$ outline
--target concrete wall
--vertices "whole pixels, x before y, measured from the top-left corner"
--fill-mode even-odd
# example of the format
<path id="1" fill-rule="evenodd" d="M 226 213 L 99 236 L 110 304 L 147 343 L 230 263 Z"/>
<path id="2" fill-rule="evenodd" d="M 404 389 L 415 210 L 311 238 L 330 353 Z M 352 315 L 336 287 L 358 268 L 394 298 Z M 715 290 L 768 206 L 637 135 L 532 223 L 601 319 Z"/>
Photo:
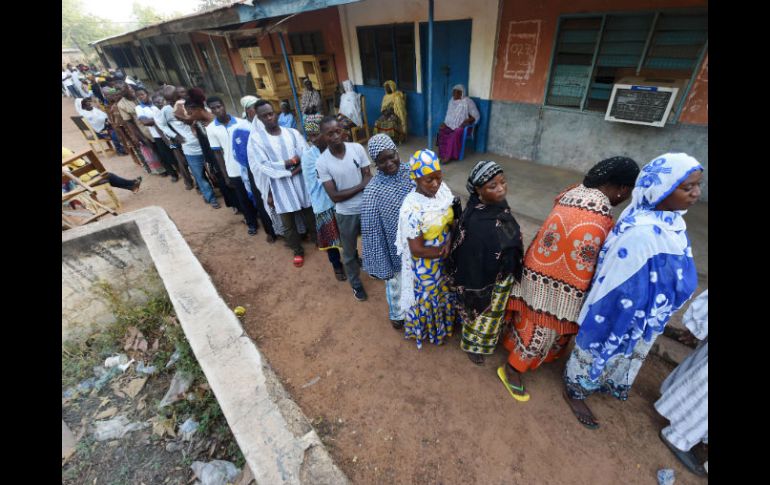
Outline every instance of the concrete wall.
<path id="1" fill-rule="evenodd" d="M 502 0 L 499 29 L 496 49 L 492 98 L 496 100 L 500 100 L 539 104 L 543 102 L 552 51 L 560 15 L 570 14 L 645 11 L 664 9 L 707 7 L 706 0 L 624 0 L 611 2 L 604 0 L 548 0 L 537 2 L 521 2 L 513 0 Z"/>
<path id="2" fill-rule="evenodd" d="M 708 55 L 706 55 L 697 76 L 692 85 L 680 117 L 680 122 L 689 124 L 708 125 Z"/>
<path id="3" fill-rule="evenodd" d="M 525 3 L 503 0 L 502 4 L 493 79 L 491 119 L 487 149 L 495 153 L 545 164 L 585 171 L 594 163 L 608 156 L 627 155 L 644 164 L 659 154 L 670 151 L 684 151 L 694 156 L 707 168 L 708 162 L 708 56 L 697 68 L 697 75 L 677 123 L 659 128 L 603 121 L 603 113 L 543 107 L 545 92 L 559 16 L 564 14 L 646 11 L 660 9 L 706 7 L 708 3 L 702 0 L 624 0 L 620 3 L 601 0 L 551 0 Z M 708 200 L 707 169 L 704 178 L 702 201 Z"/>
<path id="4" fill-rule="evenodd" d="M 86 337 L 96 329 L 114 322 L 115 318 L 109 307 L 109 301 L 103 294 L 99 286 L 106 281 L 122 300 L 134 304 L 140 304 L 147 301 L 147 295 L 143 289 L 153 292 L 161 290 L 162 286 L 155 270 L 147 248 L 139 233 L 135 223 L 131 222 L 80 238 L 62 242 L 62 340 L 80 339 Z"/>
<path id="5" fill-rule="evenodd" d="M 708 201 L 708 127 L 680 124 L 673 125 L 662 128 L 606 122 L 601 113 L 587 113 L 549 108 L 531 104 L 492 101 L 491 122 L 488 150 L 495 153 L 549 165 L 573 169 L 584 172 L 600 160 L 617 155 L 629 156 L 640 164 L 645 164 L 664 152 L 683 151 L 695 157 L 705 168 L 701 200 Z"/>
<path id="6" fill-rule="evenodd" d="M 97 276 L 108 279 L 113 284 L 123 284 L 126 274 L 133 274 L 149 267 L 156 269 L 173 305 L 177 317 L 193 352 L 205 375 L 239 446 L 258 483 L 269 484 L 348 485 L 350 481 L 335 465 L 320 439 L 300 409 L 291 399 L 233 313 L 219 295 L 210 278 L 164 210 L 158 207 L 148 207 L 62 233 L 63 272 L 62 279 L 63 296 L 73 303 L 73 311 L 89 312 L 94 299 L 91 294 L 74 283 L 88 284 Z M 63 337 L 67 326 L 63 316 Z M 64 289 L 72 290 L 68 296 Z"/>

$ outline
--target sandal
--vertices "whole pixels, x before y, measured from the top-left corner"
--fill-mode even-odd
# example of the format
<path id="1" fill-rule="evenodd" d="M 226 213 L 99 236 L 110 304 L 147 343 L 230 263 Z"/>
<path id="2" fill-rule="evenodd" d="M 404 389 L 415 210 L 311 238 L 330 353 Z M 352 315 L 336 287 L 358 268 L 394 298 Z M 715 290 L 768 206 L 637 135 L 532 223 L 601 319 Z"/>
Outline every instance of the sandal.
<path id="1" fill-rule="evenodd" d="M 394 329 L 399 330 L 403 329 L 404 324 L 404 320 L 390 320 L 391 324 Z"/>
<path id="2" fill-rule="evenodd" d="M 138 191 L 142 182 L 142 176 L 138 177 L 134 180 L 134 185 L 132 189 L 131 189 L 133 193 L 139 192 Z"/>
<path id="3" fill-rule="evenodd" d="M 524 386 L 517 386 L 510 384 L 507 380 L 505 372 L 504 366 L 500 366 L 497 370 L 497 375 L 501 380 L 512 397 L 516 400 L 521 402 L 525 402 L 530 399 L 530 395 L 525 391 Z M 519 392 L 525 394 L 518 394 L 514 393 L 514 390 Z"/>
<path id="4" fill-rule="evenodd" d="M 303 266 L 304 262 L 304 257 L 300 255 L 295 255 L 293 261 L 294 266 L 298 268 Z"/>
<path id="5" fill-rule="evenodd" d="M 269 234 L 267 234 L 266 241 L 270 244 L 271 244 L 275 243 L 277 239 L 275 235 Z"/>
<path id="6" fill-rule="evenodd" d="M 681 463 L 692 473 L 702 477 L 707 475 L 705 468 L 699 462 L 695 456 L 691 451 L 687 451 L 687 452 L 680 450 L 666 439 L 661 430 L 659 433 L 660 438 L 674 454 Z"/>
<path id="7" fill-rule="evenodd" d="M 592 413 L 591 413 L 589 409 L 589 414 L 587 414 L 580 412 L 575 408 L 571 398 L 567 395 L 566 391 L 562 391 L 562 395 L 567 402 L 570 408 L 573 412 L 580 423 L 584 426 L 589 429 L 597 429 L 599 425 Z"/>

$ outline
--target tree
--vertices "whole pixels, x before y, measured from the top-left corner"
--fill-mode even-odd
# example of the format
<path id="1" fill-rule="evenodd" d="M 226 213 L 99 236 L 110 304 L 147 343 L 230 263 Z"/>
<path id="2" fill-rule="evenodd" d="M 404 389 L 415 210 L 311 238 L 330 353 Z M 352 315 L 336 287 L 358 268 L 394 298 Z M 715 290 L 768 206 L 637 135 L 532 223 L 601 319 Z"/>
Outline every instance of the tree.
<path id="1" fill-rule="evenodd" d="M 201 12 L 209 10 L 220 7 L 226 6 L 232 4 L 235 0 L 199 0 L 198 3 L 197 11 Z"/>
<path id="2" fill-rule="evenodd" d="M 177 12 L 168 15 L 164 15 L 158 12 L 151 6 L 144 6 L 134 0 L 132 7 L 132 16 L 139 24 L 138 28 L 153 24 L 170 20 L 176 18 L 180 17 L 184 14 Z"/>
<path id="3" fill-rule="evenodd" d="M 89 59 L 95 59 L 95 51 L 87 43 L 124 32 L 125 29 L 105 19 L 89 14 L 83 12 L 83 6 L 80 0 L 62 0 L 62 47 L 76 47 L 83 51 Z"/>

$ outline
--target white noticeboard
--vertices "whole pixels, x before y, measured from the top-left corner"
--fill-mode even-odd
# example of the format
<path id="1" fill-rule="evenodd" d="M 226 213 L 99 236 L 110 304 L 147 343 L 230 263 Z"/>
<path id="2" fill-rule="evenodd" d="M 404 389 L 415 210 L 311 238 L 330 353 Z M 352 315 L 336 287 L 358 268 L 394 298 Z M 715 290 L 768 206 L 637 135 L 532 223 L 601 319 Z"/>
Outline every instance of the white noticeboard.
<path id="1" fill-rule="evenodd" d="M 614 84 L 608 107 L 605 116 L 605 120 L 610 121 L 660 127 L 665 126 L 680 88 L 674 87 L 646 85 Z"/>

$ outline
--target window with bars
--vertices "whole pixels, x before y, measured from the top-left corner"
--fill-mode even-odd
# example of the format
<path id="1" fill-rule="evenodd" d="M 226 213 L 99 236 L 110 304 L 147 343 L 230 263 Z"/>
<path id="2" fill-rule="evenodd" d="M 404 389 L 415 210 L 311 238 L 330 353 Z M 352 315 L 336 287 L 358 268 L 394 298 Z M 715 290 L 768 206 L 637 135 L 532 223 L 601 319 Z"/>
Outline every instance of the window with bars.
<path id="1" fill-rule="evenodd" d="M 185 64 L 188 70 L 193 71 L 199 71 L 198 63 L 197 62 L 194 53 L 190 44 L 181 44 L 180 49 L 182 53 Z"/>
<path id="2" fill-rule="evenodd" d="M 153 64 L 156 69 L 160 69 L 160 66 L 157 55 L 156 55 L 154 47 L 150 45 L 149 44 L 146 48 Z"/>
<path id="3" fill-rule="evenodd" d="M 551 66 L 550 79 L 545 100 L 545 105 L 603 112 L 607 109 L 613 85 L 624 77 L 642 77 L 666 80 L 690 80 L 704 50 L 708 35 L 708 14 L 704 11 L 660 11 L 629 14 L 600 14 L 578 17 L 561 17 Z"/>
<path id="4" fill-rule="evenodd" d="M 400 90 L 415 91 L 415 62 L 414 24 L 393 24 L 382 26 L 361 27 L 357 29 L 364 85 L 382 86 L 386 80 L 394 80 Z"/>
<path id="5" fill-rule="evenodd" d="M 126 45 L 122 49 L 126 60 L 129 67 L 140 67 L 135 57 L 132 49 L 130 45 Z"/>
<path id="6" fill-rule="evenodd" d="M 324 54 L 324 49 L 323 38 L 321 32 L 306 32 L 302 33 L 289 33 L 288 35 L 292 53 L 296 55 L 309 55 Z"/>

